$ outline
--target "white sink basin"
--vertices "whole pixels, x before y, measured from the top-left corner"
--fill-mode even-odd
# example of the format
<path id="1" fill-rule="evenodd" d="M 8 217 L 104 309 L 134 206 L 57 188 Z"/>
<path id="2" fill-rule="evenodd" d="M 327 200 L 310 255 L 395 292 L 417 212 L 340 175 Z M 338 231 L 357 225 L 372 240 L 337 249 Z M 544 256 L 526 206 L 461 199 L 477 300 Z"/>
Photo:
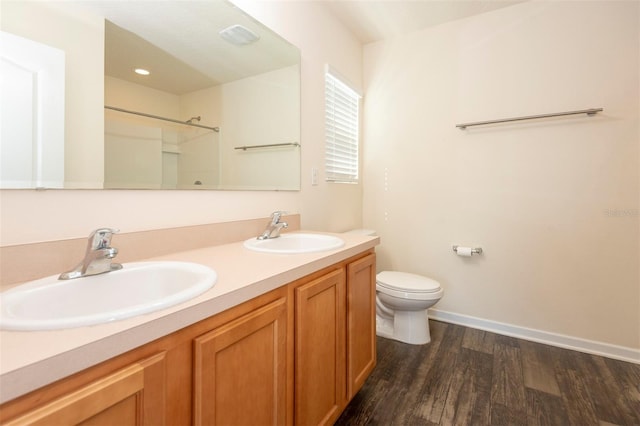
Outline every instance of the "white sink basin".
<path id="1" fill-rule="evenodd" d="M 110 322 L 163 309 L 191 299 L 210 289 L 217 280 L 217 273 L 210 268 L 199 264 L 183 262 L 141 262 L 125 264 L 123 269 L 103 274 L 67 280 L 58 280 L 58 275 L 52 276 L 29 282 L 11 289 L 0 294 L 0 328 L 6 330 L 47 330 L 79 327 Z"/>
<path id="2" fill-rule="evenodd" d="M 245 241 L 244 246 L 249 249 L 260 252 L 283 254 L 292 254 L 318 252 L 337 249 L 344 245 L 344 241 L 337 237 L 329 235 L 304 233 L 288 233 L 276 238 L 261 240 L 254 238 Z"/>

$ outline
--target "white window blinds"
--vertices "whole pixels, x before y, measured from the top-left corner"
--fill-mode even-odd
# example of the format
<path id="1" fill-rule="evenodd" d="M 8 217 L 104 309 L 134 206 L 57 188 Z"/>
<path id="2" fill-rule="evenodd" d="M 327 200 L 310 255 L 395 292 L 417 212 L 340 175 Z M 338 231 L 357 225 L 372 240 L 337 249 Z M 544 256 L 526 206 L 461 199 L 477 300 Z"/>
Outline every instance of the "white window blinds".
<path id="1" fill-rule="evenodd" d="M 325 133 L 325 163 L 326 181 L 333 182 L 358 183 L 358 151 L 359 129 L 359 111 L 360 95 L 337 76 L 328 69 L 325 75 Z"/>

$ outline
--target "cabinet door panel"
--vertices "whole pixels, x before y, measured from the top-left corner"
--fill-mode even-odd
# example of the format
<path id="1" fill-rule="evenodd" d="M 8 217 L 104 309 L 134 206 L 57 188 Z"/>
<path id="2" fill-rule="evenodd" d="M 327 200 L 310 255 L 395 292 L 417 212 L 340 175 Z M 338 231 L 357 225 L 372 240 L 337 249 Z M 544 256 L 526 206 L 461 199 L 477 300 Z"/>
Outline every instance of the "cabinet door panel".
<path id="1" fill-rule="evenodd" d="M 376 364 L 376 324 L 375 312 L 376 308 L 375 271 L 375 254 L 371 254 L 348 265 L 347 270 L 348 275 L 347 282 L 347 351 L 348 355 L 347 376 L 348 399 L 352 399 L 364 383 Z"/>
<path id="2" fill-rule="evenodd" d="M 282 298 L 269 304 L 195 339 L 194 394 L 194 415 L 195 425 L 228 425 L 232 424 L 257 425 L 284 424 L 286 416 L 286 336 L 287 322 L 286 299 Z"/>
<path id="3" fill-rule="evenodd" d="M 345 343 L 345 270 L 339 269 L 295 289 L 295 424 L 305 425 L 331 424 L 335 421 L 346 404 Z"/>
<path id="4" fill-rule="evenodd" d="M 54 424 L 77 425 L 152 425 L 164 424 L 164 397 L 165 391 L 164 382 L 152 376 L 156 374 L 163 374 L 165 366 L 165 354 L 161 353 L 144 361 L 129 366 L 66 395 L 5 424 L 8 425 L 50 425 Z M 159 383 L 160 387 L 154 390 L 147 386 L 152 383 Z"/>

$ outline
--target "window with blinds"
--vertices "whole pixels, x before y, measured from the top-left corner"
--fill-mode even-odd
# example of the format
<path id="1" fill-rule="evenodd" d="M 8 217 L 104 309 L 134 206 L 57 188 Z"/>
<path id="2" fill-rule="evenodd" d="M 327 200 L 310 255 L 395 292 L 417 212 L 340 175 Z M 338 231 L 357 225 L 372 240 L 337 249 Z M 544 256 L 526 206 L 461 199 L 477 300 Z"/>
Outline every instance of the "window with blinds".
<path id="1" fill-rule="evenodd" d="M 325 168 L 327 182 L 358 183 L 358 151 L 359 129 L 359 106 L 361 96 L 330 69 L 325 73 Z"/>

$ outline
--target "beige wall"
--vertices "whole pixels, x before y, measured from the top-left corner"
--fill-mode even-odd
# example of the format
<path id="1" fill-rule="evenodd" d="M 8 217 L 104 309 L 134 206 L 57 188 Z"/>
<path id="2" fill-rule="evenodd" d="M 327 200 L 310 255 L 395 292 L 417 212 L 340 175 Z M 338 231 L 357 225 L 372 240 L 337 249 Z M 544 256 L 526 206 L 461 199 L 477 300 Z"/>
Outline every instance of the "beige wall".
<path id="1" fill-rule="evenodd" d="M 143 126 L 126 122 L 106 120 L 105 126 L 104 145 L 105 171 L 104 188 L 160 188 L 163 181 L 163 134 L 162 129 L 155 127 Z"/>
<path id="2" fill-rule="evenodd" d="M 364 226 L 376 229 L 381 237 L 379 266 L 427 275 L 441 282 L 445 293 L 436 310 L 636 349 L 640 348 L 639 207 L 639 2 L 545 2 L 528 2 L 394 39 L 365 46 L 365 149 Z M 534 121 L 458 130 L 456 123 L 589 108 L 604 107 L 604 114 Z M 465 259 L 452 253 L 452 244 L 482 246 L 484 255 Z"/>
<path id="3" fill-rule="evenodd" d="M 323 80 L 324 64 L 329 62 L 357 84 L 361 82 L 362 49 L 358 41 L 319 4 L 311 2 L 291 2 L 243 0 L 238 5 L 300 48 L 302 53 L 301 90 L 302 191 L 292 192 L 180 191 L 61 190 L 57 191 L 7 190 L 0 192 L 0 246 L 86 236 L 91 230 L 101 226 L 114 226 L 125 232 L 237 220 L 268 216 L 273 210 L 284 210 L 302 215 L 302 228 L 316 230 L 338 231 L 361 226 L 361 187 L 357 185 L 329 185 L 323 182 L 316 186 L 310 186 L 311 166 L 322 168 L 324 151 Z M 90 155 L 83 159 L 87 166 L 102 170 L 102 158 L 98 162 Z M 99 125 L 99 135 L 104 132 Z"/>
<path id="4" fill-rule="evenodd" d="M 181 114 L 181 97 L 177 95 L 160 90 L 154 89 L 117 78 L 109 76 L 104 76 L 104 99 L 105 105 L 122 108 L 128 110 L 142 112 L 153 115 L 178 119 L 182 119 L 185 114 Z M 106 113 L 123 121 L 135 121 L 155 122 L 151 119 L 109 110 L 105 110 Z"/>
<path id="5" fill-rule="evenodd" d="M 301 68 L 296 65 L 231 82 L 222 85 L 223 111 L 222 127 L 221 131 L 222 139 L 220 154 L 222 159 L 221 182 L 223 188 L 254 188 L 295 189 L 300 179 L 300 149 L 296 147 L 286 147 L 239 150 L 235 147 L 299 142 L 300 128 L 300 86 L 296 84 Z"/>
<path id="6" fill-rule="evenodd" d="M 220 169 L 221 165 L 219 144 L 221 139 L 221 134 L 209 130 L 192 127 L 189 131 L 182 131 L 179 142 L 181 153 L 177 161 L 178 173 L 178 188 L 194 188 L 194 182 L 199 181 L 211 188 L 218 187 L 220 180 Z M 201 117 L 197 124 L 213 127 L 220 127 L 222 114 L 222 95 L 220 86 L 213 86 L 208 88 L 188 93 L 180 96 L 180 117 L 186 120 L 192 117 Z"/>

